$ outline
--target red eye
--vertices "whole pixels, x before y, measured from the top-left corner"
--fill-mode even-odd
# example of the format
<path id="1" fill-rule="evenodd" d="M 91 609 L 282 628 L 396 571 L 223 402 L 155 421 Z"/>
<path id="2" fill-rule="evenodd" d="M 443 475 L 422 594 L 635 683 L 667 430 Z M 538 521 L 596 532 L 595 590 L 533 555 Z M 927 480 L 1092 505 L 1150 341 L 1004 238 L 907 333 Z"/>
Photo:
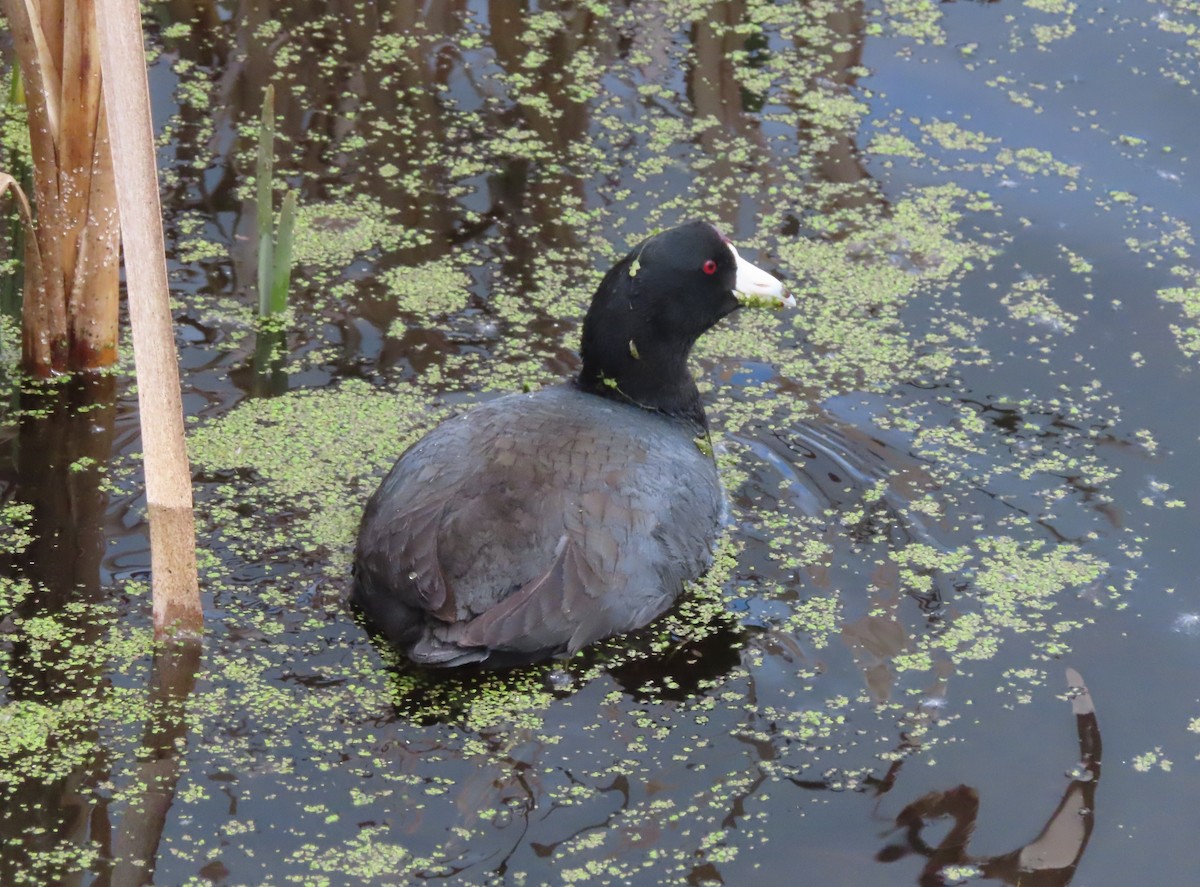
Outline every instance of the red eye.
<path id="1" fill-rule="evenodd" d="M 717 269 L 717 264 L 715 260 L 709 259 L 703 264 L 702 269 L 705 274 L 710 275 L 714 274 Z"/>

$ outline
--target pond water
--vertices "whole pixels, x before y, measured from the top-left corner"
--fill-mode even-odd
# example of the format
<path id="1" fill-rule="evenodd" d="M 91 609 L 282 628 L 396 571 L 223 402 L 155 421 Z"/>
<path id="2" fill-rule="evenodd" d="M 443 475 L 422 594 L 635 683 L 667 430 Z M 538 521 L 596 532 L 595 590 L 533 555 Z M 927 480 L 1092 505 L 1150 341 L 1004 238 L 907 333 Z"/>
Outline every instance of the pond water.
<path id="1" fill-rule="evenodd" d="M 0 420 L 0 884 L 823 884 L 1192 884 L 1200 872 L 1200 550 L 1197 546 L 1200 318 L 1195 171 L 1200 147 L 1200 9 L 1188 2 L 804 3 L 739 0 L 153 3 L 146 18 L 209 626 L 201 647 L 152 651 L 136 400 L 127 365 L 114 377 L 15 390 Z M 342 603 L 361 504 L 397 454 L 442 417 L 498 392 L 553 382 L 575 371 L 579 321 L 602 271 L 646 233 L 698 215 L 716 221 L 752 260 L 787 279 L 801 302 L 796 312 L 737 314 L 702 339 L 694 355 L 732 508 L 714 569 L 656 624 L 569 660 L 511 672 L 426 676 L 371 639 Z M 301 208 L 291 309 L 282 335 L 256 331 L 253 174 L 256 123 L 266 85 L 276 89 L 279 191 L 296 190 Z"/>

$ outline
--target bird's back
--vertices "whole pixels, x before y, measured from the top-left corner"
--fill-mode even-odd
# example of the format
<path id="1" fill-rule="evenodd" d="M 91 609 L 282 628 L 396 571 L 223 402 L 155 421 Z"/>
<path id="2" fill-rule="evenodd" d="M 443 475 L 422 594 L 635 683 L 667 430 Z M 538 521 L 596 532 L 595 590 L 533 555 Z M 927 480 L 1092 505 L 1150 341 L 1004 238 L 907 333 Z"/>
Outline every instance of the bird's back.
<path id="1" fill-rule="evenodd" d="M 714 464 L 696 443 L 692 424 L 563 386 L 498 398 L 441 424 L 402 456 L 366 507 L 356 554 L 356 602 L 380 630 L 421 662 L 449 664 L 489 658 L 517 661 L 577 649 L 594 640 L 644 625 L 670 605 L 686 581 L 707 569 L 721 522 L 723 499 Z"/>

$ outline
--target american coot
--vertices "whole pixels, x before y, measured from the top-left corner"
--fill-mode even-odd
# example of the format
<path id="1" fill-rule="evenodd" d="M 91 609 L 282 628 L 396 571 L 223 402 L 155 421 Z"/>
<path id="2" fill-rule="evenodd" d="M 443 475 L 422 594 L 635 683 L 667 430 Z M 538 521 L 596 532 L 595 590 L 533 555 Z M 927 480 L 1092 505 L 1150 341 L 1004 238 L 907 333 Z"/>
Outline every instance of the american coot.
<path id="1" fill-rule="evenodd" d="M 789 307 L 796 304 L 777 279 L 740 258 L 733 246 L 708 222 L 694 222 L 654 235 L 636 247 L 604 276 L 583 323 L 580 376 L 570 382 L 531 393 L 502 396 L 443 422 L 403 454 L 367 504 L 359 532 L 352 599 L 373 626 L 419 664 L 448 667 L 476 661 L 502 667 L 575 651 L 594 641 L 643 626 L 670 606 L 688 581 L 709 567 L 725 503 L 707 438 L 707 421 L 686 359 L 698 336 L 742 305 Z"/>

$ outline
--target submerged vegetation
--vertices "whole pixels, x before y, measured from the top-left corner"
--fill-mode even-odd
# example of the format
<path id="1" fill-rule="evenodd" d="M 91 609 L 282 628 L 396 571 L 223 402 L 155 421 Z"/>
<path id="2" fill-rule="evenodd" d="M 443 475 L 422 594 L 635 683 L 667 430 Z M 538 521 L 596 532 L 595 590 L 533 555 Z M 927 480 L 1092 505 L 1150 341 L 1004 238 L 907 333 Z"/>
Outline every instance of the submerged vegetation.
<path id="1" fill-rule="evenodd" d="M 453 883 L 740 883 L 777 879 L 803 859 L 817 883 L 852 870 L 863 884 L 905 882 L 873 859 L 881 824 L 929 789 L 1016 772 L 1041 745 L 1060 772 L 1077 751 L 1035 714 L 1057 705 L 1064 656 L 1161 590 L 1144 579 L 1155 519 L 1188 506 L 1175 478 L 1141 482 L 1170 428 L 1150 427 L 1126 372 L 1195 370 L 1193 232 L 1181 218 L 1137 195 L 1150 151 L 1171 175 L 1177 155 L 1078 111 L 1068 76 L 1012 75 L 1009 60 L 1092 48 L 1102 30 L 1074 3 L 1007 4 L 1003 27 L 989 5 L 892 2 L 872 6 L 681 0 L 639 5 L 589 1 L 529 12 L 524 4 L 403 4 L 172 22 L 158 31 L 158 76 L 174 78 L 180 110 L 167 131 L 169 209 L 192 389 L 190 438 L 205 545 L 200 568 L 214 627 L 186 705 L 154 695 L 144 575 L 123 557 L 91 569 L 93 595 L 61 612 L 36 604 L 45 581 L 28 568 L 0 581 L 0 661 L 9 730 L 0 741 L 1 880 L 43 881 L 111 865 L 112 846 L 27 824 L 72 792 L 114 822 L 138 806 L 144 729 L 155 713 L 174 712 L 184 770 L 157 856 L 161 883 L 366 883 L 441 878 Z M 802 307 L 792 314 L 740 313 L 701 340 L 694 354 L 732 515 L 713 569 L 670 613 L 640 633 L 537 668 L 432 679 L 369 638 L 341 604 L 361 505 L 392 459 L 441 418 L 495 392 L 547 384 L 573 373 L 579 322 L 602 269 L 645 233 L 695 215 L 714 219 L 755 262 L 787 277 Z M 263 264 L 275 188 L 268 158 L 297 184 L 288 341 L 272 345 L 276 398 L 242 398 L 240 368 L 256 361 L 254 286 L 264 298 L 284 248 Z M 110 457 L 73 453 L 76 481 L 122 516 L 138 507 L 130 482 L 137 460 L 127 446 Z M 1191 30 L 1172 31 L 1143 10 L 1131 18 L 1169 42 L 1162 81 L 1196 78 Z M 1137 768 L 1194 754 L 1195 704 L 1169 736 L 1139 743 Z M 13 558 L 47 526 L 18 493 L 0 515 Z M 1155 347 L 1109 336 L 1134 309 L 1162 327 Z M 1078 138 L 1112 151 L 1106 166 L 1082 162 Z M 257 98 L 277 86 L 270 126 Z M 278 126 L 279 158 L 264 134 Z"/>

